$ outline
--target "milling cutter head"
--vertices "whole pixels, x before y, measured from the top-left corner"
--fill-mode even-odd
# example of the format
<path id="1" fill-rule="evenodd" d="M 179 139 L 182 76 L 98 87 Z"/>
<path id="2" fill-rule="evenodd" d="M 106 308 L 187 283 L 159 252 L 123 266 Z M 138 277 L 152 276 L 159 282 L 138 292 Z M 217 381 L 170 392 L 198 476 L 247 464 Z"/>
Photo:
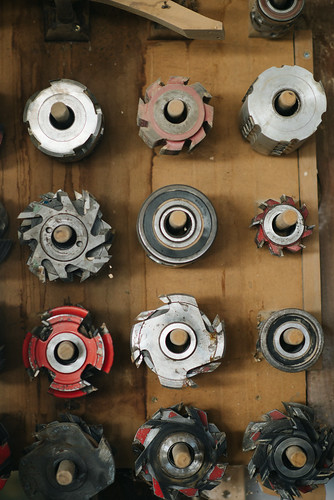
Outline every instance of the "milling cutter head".
<path id="1" fill-rule="evenodd" d="M 190 152 L 201 141 L 205 138 L 207 131 L 212 128 L 214 108 L 207 104 L 212 97 L 199 82 L 188 86 L 188 78 L 180 77 L 170 77 L 166 84 L 162 83 L 160 79 L 156 81 L 147 88 L 144 100 L 140 99 L 138 109 L 137 124 L 140 128 L 139 135 L 150 148 L 161 145 L 160 154 L 178 155 L 184 146 L 188 144 Z"/>
<path id="2" fill-rule="evenodd" d="M 271 254 L 281 257 L 284 255 L 282 250 L 286 249 L 295 253 L 306 247 L 301 243 L 305 238 L 311 235 L 315 226 L 306 226 L 306 219 L 309 213 L 305 204 L 298 208 L 292 197 L 281 195 L 280 202 L 270 199 L 267 200 L 258 207 L 264 211 L 252 219 L 251 227 L 258 227 L 257 235 L 255 239 L 258 249 L 267 244 Z"/>
<path id="3" fill-rule="evenodd" d="M 259 475 L 264 486 L 280 495 L 282 500 L 291 500 L 315 489 L 318 485 L 326 483 L 334 476 L 333 458 L 334 432 L 330 429 L 316 424 L 313 410 L 306 406 L 295 403 L 284 403 L 286 414 L 276 410 L 271 411 L 264 415 L 262 422 L 251 422 L 246 429 L 243 441 L 243 451 L 255 450 L 248 466 L 250 478 Z"/>
<path id="4" fill-rule="evenodd" d="M 274 367 L 280 370 L 293 373 L 309 369 L 316 363 L 322 352 L 324 344 L 324 333 L 322 327 L 315 317 L 303 310 L 290 308 L 284 309 L 271 313 L 267 319 L 261 322 L 258 327 L 259 332 L 259 336 L 257 344 L 257 350 L 262 353 L 266 360 Z"/>
<path id="5" fill-rule="evenodd" d="M 254 150 L 265 155 L 280 156 L 289 154 L 297 149 L 310 137 L 315 133 L 322 121 L 322 115 L 326 112 L 327 102 L 325 91 L 321 82 L 316 82 L 311 72 L 299 66 L 289 66 L 285 65 L 281 67 L 271 67 L 260 74 L 250 87 L 245 95 L 239 117 L 239 125 L 242 136 L 249 142 Z"/>
<path id="6" fill-rule="evenodd" d="M 47 155 L 64 162 L 79 161 L 92 152 L 102 136 L 104 131 L 102 110 L 93 94 L 81 83 L 68 79 L 52 80 L 48 88 L 36 93 L 27 101 L 24 112 L 23 120 L 27 125 L 31 140 L 38 149 Z"/>
<path id="7" fill-rule="evenodd" d="M 42 325 L 34 329 L 26 335 L 23 346 L 23 361 L 26 369 L 31 378 L 35 378 L 42 370 L 47 372 L 51 381 L 49 393 L 61 398 L 77 398 L 96 390 L 86 379 L 97 370 L 109 373 L 113 362 L 114 353 L 112 339 L 105 324 L 98 329 L 93 326 L 90 313 L 82 307 L 72 306 L 63 306 L 49 310 L 42 315 Z"/>
<path id="8" fill-rule="evenodd" d="M 214 489 L 223 477 L 227 464 L 218 462 L 221 456 L 226 454 L 226 436 L 224 432 L 220 432 L 214 424 L 208 422 L 207 414 L 202 410 L 190 406 L 188 407 L 180 404 L 166 409 L 162 408 L 153 415 L 151 419 L 138 429 L 133 442 L 133 449 L 138 457 L 135 463 L 135 473 L 151 484 L 155 495 L 166 500 L 177 500 L 179 492 L 188 497 L 198 496 L 201 491 Z"/>
<path id="9" fill-rule="evenodd" d="M 215 210 L 209 199 L 200 191 L 192 187 L 184 185 L 167 185 L 153 192 L 145 201 L 140 210 L 137 221 L 137 233 L 139 241 L 150 259 L 159 264 L 176 267 L 191 264 L 201 257 L 209 250 L 215 239 L 217 231 L 217 218 Z"/>
<path id="10" fill-rule="evenodd" d="M 133 326 L 131 333 L 131 350 L 132 360 L 138 368 L 143 360 L 152 371 L 157 374 L 162 385 L 169 388 L 181 388 L 186 386 L 197 387 L 191 378 L 198 374 L 212 372 L 220 365 L 225 349 L 225 337 L 224 324 L 217 315 L 212 324 L 205 314 L 200 311 L 195 298 L 189 295 L 177 294 L 170 294 L 159 298 L 165 304 L 155 310 L 142 312 L 137 318 L 138 323 Z"/>
<path id="11" fill-rule="evenodd" d="M 114 482 L 115 472 L 115 462 L 109 444 L 103 434 L 103 428 L 99 425 L 88 425 L 78 416 L 67 414 L 61 416 L 60 421 L 55 421 L 48 424 L 38 426 L 35 434 L 36 442 L 26 449 L 24 457 L 20 460 L 19 469 L 20 479 L 25 493 L 29 500 L 88 500 Z"/>
<path id="12" fill-rule="evenodd" d="M 18 231 L 19 240 L 21 244 L 28 244 L 32 252 L 27 263 L 31 272 L 37 276 L 44 283 L 47 279 L 52 281 L 59 278 L 63 281 L 72 281 L 74 276 L 78 276 L 83 281 L 98 272 L 110 259 L 108 252 L 112 242 L 113 234 L 110 225 L 103 221 L 100 206 L 92 195 L 85 191 L 81 194 L 75 191 L 75 200 L 71 200 L 66 192 L 60 190 L 55 193 L 47 193 L 41 196 L 41 202 L 31 202 L 26 209 L 18 215 L 18 219 L 23 219 Z"/>
<path id="13" fill-rule="evenodd" d="M 305 0 L 253 0 L 251 6 L 250 18 L 253 27 L 259 35 L 265 38 L 270 38 L 274 39 L 283 37 L 291 30 L 300 18 L 303 12 L 305 4 Z"/>

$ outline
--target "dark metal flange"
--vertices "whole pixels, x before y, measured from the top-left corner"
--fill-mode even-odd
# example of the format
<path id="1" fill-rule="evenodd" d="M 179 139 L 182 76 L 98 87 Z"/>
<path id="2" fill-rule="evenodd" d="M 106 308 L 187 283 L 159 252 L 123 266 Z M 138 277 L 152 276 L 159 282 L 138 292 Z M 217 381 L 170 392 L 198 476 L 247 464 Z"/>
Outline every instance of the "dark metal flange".
<path id="1" fill-rule="evenodd" d="M 281 496 L 281 500 L 291 500 L 315 489 L 318 485 L 326 483 L 334 474 L 333 457 L 334 435 L 333 430 L 316 424 L 313 410 L 307 406 L 295 403 L 284 403 L 286 414 L 276 410 L 271 411 L 264 415 L 262 422 L 251 422 L 246 429 L 243 441 L 243 451 L 255 450 L 252 458 L 247 467 L 251 478 L 259 474 L 264 485 Z M 299 454 L 297 458 L 293 459 L 290 453 L 291 449 L 295 453 Z"/>
<path id="2" fill-rule="evenodd" d="M 324 342 L 324 333 L 322 327 L 315 317 L 303 310 L 290 308 L 273 312 L 266 320 L 261 322 L 258 327 L 259 331 L 259 338 L 257 344 L 258 351 L 262 352 L 265 358 L 271 365 L 280 370 L 293 373 L 308 369 L 316 363 L 322 353 Z"/>
<path id="3" fill-rule="evenodd" d="M 29 499 L 36 500 L 88 500 L 100 491 L 104 489 L 114 481 L 115 467 L 113 456 L 109 445 L 103 434 L 103 426 L 87 425 L 83 420 L 76 416 L 68 414 L 62 416 L 61 420 L 38 426 L 35 436 L 37 441 L 26 450 L 26 454 L 21 460 L 19 466 L 19 472 L 24 491 Z M 59 484 L 57 473 L 60 464 L 66 461 L 74 464 L 72 480 L 67 485 Z"/>
<path id="4" fill-rule="evenodd" d="M 215 211 L 209 199 L 200 191 L 192 187 L 184 185 L 169 185 L 155 191 L 147 198 L 140 210 L 137 222 L 137 232 L 139 240 L 149 257 L 157 263 L 172 266 L 182 266 L 192 263 L 202 256 L 211 246 L 216 236 L 217 228 L 217 219 Z M 184 223 L 177 227 L 172 227 L 170 223 L 174 213 L 180 214 L 184 219 Z"/>

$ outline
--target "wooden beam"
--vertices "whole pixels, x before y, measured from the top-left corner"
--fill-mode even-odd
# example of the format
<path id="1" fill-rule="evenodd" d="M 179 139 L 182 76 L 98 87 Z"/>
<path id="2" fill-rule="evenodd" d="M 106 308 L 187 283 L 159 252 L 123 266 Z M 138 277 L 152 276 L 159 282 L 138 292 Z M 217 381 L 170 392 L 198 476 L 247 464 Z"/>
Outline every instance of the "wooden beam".
<path id="1" fill-rule="evenodd" d="M 91 0 L 96 2 L 101 3 L 122 9 L 141 16 L 158 23 L 190 39 L 215 40 L 220 39 L 224 39 L 224 31 L 222 22 L 208 18 L 200 14 L 169 0 Z"/>

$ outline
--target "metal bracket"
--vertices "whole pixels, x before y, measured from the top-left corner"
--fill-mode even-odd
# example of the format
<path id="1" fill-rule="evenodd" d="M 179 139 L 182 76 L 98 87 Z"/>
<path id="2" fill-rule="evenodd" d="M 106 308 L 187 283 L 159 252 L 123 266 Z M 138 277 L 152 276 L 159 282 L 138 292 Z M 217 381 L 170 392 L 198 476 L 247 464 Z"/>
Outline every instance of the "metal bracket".
<path id="1" fill-rule="evenodd" d="M 45 41 L 89 41 L 89 0 L 43 0 L 44 21 L 45 31 Z"/>

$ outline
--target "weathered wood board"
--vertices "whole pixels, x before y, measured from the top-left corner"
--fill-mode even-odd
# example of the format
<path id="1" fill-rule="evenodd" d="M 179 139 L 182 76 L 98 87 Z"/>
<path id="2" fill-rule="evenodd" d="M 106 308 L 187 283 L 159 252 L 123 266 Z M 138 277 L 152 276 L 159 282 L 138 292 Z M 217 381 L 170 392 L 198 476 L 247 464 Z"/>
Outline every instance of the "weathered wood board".
<path id="1" fill-rule="evenodd" d="M 295 63 L 312 68 L 311 38 L 309 34 L 274 42 L 248 38 L 248 13 L 245 0 L 210 0 L 200 5 L 201 13 L 223 20 L 226 30 L 226 40 L 221 42 L 187 41 L 147 41 L 149 27 L 146 21 L 108 7 L 95 5 L 92 9 L 91 43 L 47 43 L 43 41 L 42 13 L 38 2 L 2 0 L 0 7 L 0 119 L 5 126 L 6 136 L 0 151 L 0 196 L 10 215 L 10 236 L 16 241 L 16 215 L 42 193 L 62 189 L 69 191 L 87 189 L 99 200 L 106 221 L 110 222 L 117 232 L 111 264 L 114 277 L 111 281 L 105 268 L 97 278 L 86 282 L 41 284 L 25 265 L 29 252 L 16 243 L 10 257 L 1 267 L 1 340 L 7 347 L 7 368 L 0 378 L 0 417 L 14 437 L 13 448 L 16 459 L 31 440 L 35 424 L 54 420 L 66 408 L 82 416 L 89 422 L 102 423 L 116 453 L 117 466 L 133 466 L 131 443 L 136 429 L 159 407 L 183 401 L 208 410 L 210 419 L 227 432 L 230 463 L 247 463 L 249 457 L 241 451 L 242 434 L 248 422 L 285 401 L 305 401 L 305 374 L 286 374 L 254 360 L 257 318 L 260 312 L 289 307 L 303 307 L 320 317 L 320 297 L 318 231 L 306 242 L 307 248 L 303 255 L 287 255 L 282 259 L 272 257 L 266 249 L 257 249 L 254 242 L 255 231 L 247 229 L 260 201 L 286 194 L 306 203 L 311 210 L 309 223 L 317 224 L 317 185 L 314 140 L 287 158 L 268 158 L 253 152 L 240 136 L 237 120 L 242 98 L 256 76 L 270 66 Z M 176 391 L 162 388 L 154 375 L 143 367 L 138 370 L 130 363 L 129 335 L 133 320 L 139 312 L 159 305 L 158 295 L 175 292 L 188 293 L 196 297 L 201 309 L 212 319 L 217 313 L 226 321 L 227 351 L 221 367 L 210 375 L 197 377 L 199 389 Z M 48 381 L 42 376 L 30 383 L 21 361 L 21 347 L 25 333 L 39 322 L 38 313 L 65 302 L 80 303 L 93 312 L 97 325 L 105 321 L 112 332 L 115 348 L 115 363 L 109 376 L 101 376 L 95 381 L 99 391 L 84 399 L 67 404 L 47 394 Z M 136 219 L 141 204 L 153 190 L 170 183 L 185 183 L 200 189 L 210 198 L 218 214 L 219 230 L 214 246 L 200 262 L 182 269 L 171 269 L 155 264 L 145 257 L 136 237 Z M 93 155 L 80 163 L 66 166 L 41 154 L 31 143 L 21 119 L 25 102 L 35 92 L 47 86 L 49 80 L 62 77 L 74 79 L 86 84 L 100 102 L 106 119 L 105 137 Z M 214 127 L 204 142 L 192 154 L 183 153 L 178 157 L 159 157 L 138 138 L 136 119 L 138 98 L 147 86 L 159 77 L 165 82 L 171 74 L 189 76 L 192 83 L 199 81 L 210 91 L 215 112 Z"/>
<path id="2" fill-rule="evenodd" d="M 268 158 L 255 153 L 241 138 L 237 123 L 241 100 L 250 85 L 262 71 L 271 66 L 300 64 L 310 68 L 311 50 L 311 35 L 299 34 L 295 40 L 287 39 L 277 42 L 247 38 L 247 13 L 242 2 L 232 2 L 225 11 L 225 24 L 229 27 L 224 44 L 198 42 L 153 42 L 148 45 L 146 60 L 146 78 L 148 83 L 160 77 L 164 81 L 171 75 L 191 76 L 191 83 L 199 81 L 212 93 L 215 112 L 214 128 L 198 150 L 188 156 L 182 155 L 177 158 L 153 157 L 152 190 L 172 182 L 188 184 L 202 190 L 212 201 L 218 214 L 219 232 L 212 250 L 200 263 L 179 270 L 163 269 L 150 262 L 146 263 L 147 297 L 148 308 L 158 305 L 157 296 L 164 293 L 182 292 L 195 295 L 202 309 L 212 318 L 218 312 L 226 321 L 227 353 L 221 367 L 209 376 L 197 377 L 200 388 L 177 391 L 161 388 L 157 378 L 150 372 L 147 378 L 147 407 L 150 415 L 160 407 L 182 400 L 208 410 L 212 420 L 228 431 L 229 460 L 235 463 L 245 463 L 249 457 L 241 452 L 242 434 L 249 421 L 288 400 L 305 401 L 305 373 L 289 374 L 277 371 L 265 362 L 257 363 L 253 357 L 257 335 L 257 317 L 259 312 L 291 307 L 304 308 L 319 317 L 320 311 L 320 290 L 318 240 L 317 232 L 306 244 L 307 248 L 303 255 L 286 255 L 281 259 L 271 256 L 266 249 L 255 249 L 254 232 L 248 229 L 251 219 L 257 212 L 258 202 L 270 198 L 279 199 L 280 195 L 287 194 L 306 203 L 311 208 L 310 223 L 317 223 L 317 186 L 314 144 L 313 140 L 299 152 L 284 158 Z"/>

